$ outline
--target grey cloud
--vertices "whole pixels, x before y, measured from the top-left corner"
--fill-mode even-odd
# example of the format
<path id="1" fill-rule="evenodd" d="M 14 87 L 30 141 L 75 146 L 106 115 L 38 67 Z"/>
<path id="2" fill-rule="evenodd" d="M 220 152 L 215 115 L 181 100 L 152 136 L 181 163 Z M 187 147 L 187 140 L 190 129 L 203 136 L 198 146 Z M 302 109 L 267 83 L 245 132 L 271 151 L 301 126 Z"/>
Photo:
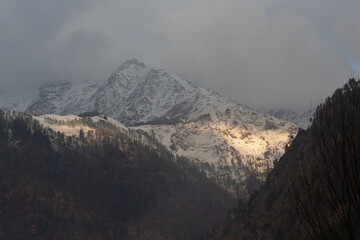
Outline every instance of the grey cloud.
<path id="1" fill-rule="evenodd" d="M 90 31 L 78 29 L 72 33 L 67 40 L 60 43 L 62 44 L 52 45 L 47 52 L 51 53 L 52 69 L 55 78 L 50 80 L 55 81 L 62 79 L 62 81 L 81 80 L 91 80 L 105 78 L 108 73 L 98 70 L 105 67 L 107 63 L 106 58 L 107 53 L 106 51 L 110 49 L 108 41 L 105 37 L 102 32 L 96 31 Z"/>
<path id="2" fill-rule="evenodd" d="M 50 64 L 51 60 L 49 54 L 47 43 L 56 36 L 59 30 L 68 19 L 78 10 L 86 8 L 85 1 L 73 1 L 67 0 L 63 1 L 49 0 L 48 1 L 40 0 L 29 1 L 23 0 L 5 0 L 0 3 L 1 14 L 0 29 L 1 34 L 0 43 L 1 52 L 0 61 L 0 68 L 1 76 L 0 80 L 1 86 L 8 85 L 31 85 L 52 78 L 52 73 L 49 68 L 51 68 Z"/>
<path id="3" fill-rule="evenodd" d="M 226 96 L 248 105 L 258 108 L 267 108 L 286 105 L 304 111 L 312 101 L 314 105 L 344 83 L 350 71 L 350 66 L 345 56 L 350 53 L 352 60 L 359 59 L 358 32 L 349 30 L 349 26 L 359 28 L 360 24 L 355 14 L 360 5 L 356 0 L 331 0 L 327 1 L 313 0 L 298 1 L 294 0 L 242 0 L 201 0 L 193 1 L 157 0 L 149 1 L 141 0 L 69 1 L 24 1 L 5 0 L 1 3 L 0 40 L 1 51 L 0 62 L 0 84 L 5 85 L 10 81 L 21 83 L 25 81 L 32 83 L 48 80 L 56 81 L 65 80 L 105 80 L 113 69 L 129 58 L 135 57 L 152 67 L 166 69 L 203 87 L 210 87 Z"/>
<path id="4" fill-rule="evenodd" d="M 354 15 L 346 18 L 339 22 L 335 25 L 333 27 L 334 31 L 338 34 L 338 36 L 343 42 L 344 47 L 346 50 L 351 59 L 351 60 L 355 61 L 360 62 L 360 45 L 359 47 L 360 39 L 360 16 L 356 15 Z"/>

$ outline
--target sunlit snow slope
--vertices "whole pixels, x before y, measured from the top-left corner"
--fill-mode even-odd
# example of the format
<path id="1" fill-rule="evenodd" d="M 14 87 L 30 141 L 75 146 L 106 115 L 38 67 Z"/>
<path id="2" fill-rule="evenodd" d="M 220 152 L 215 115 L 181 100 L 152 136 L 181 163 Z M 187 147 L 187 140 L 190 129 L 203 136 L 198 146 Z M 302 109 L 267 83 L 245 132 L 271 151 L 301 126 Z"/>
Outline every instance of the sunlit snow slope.
<path id="1" fill-rule="evenodd" d="M 114 118 L 136 131 L 149 133 L 175 153 L 186 156 L 198 163 L 210 177 L 239 197 L 246 198 L 260 182 L 264 180 L 267 172 L 273 167 L 273 162 L 283 154 L 285 146 L 291 142 L 298 129 L 296 125 L 253 110 L 221 96 L 213 91 L 195 86 L 189 82 L 162 70 L 157 70 L 147 67 L 142 63 L 132 58 L 123 64 L 104 82 L 87 82 L 75 85 L 68 84 L 41 88 L 38 95 L 22 105 L 26 112 L 34 115 L 49 114 L 57 114 L 61 115 L 78 114 L 85 112 L 97 112 Z M 11 100 L 5 105 L 12 106 Z M 0 95 L 0 107 L 2 97 Z"/>

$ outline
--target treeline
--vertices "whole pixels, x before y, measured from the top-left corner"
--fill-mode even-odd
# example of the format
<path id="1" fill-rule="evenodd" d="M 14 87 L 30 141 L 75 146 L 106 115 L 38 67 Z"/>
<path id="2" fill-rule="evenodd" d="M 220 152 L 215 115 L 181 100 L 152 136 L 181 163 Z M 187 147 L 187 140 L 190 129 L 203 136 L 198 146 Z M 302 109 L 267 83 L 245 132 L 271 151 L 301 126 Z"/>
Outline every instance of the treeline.
<path id="1" fill-rule="evenodd" d="M 94 149 L 101 150 L 105 148 L 119 148 L 122 150 L 126 150 L 128 146 L 134 144 L 141 148 L 147 148 L 157 152 L 165 160 L 168 165 L 171 162 L 176 165 L 176 168 L 183 169 L 185 178 L 187 174 L 195 175 L 202 178 L 206 177 L 205 170 L 214 174 L 214 165 L 207 163 L 190 161 L 188 158 L 181 156 L 175 155 L 154 137 L 142 130 L 120 129 L 108 121 L 106 116 L 96 115 L 98 112 L 91 112 L 89 113 L 81 114 L 79 118 L 68 120 L 60 120 L 55 118 L 49 117 L 44 118 L 47 123 L 71 127 L 82 126 L 87 126 L 94 129 L 86 132 L 80 128 L 78 136 L 67 136 L 63 133 L 58 131 L 56 132 L 50 129 L 45 133 L 60 145 L 66 143 L 68 148 L 75 148 L 83 153 L 87 153 L 91 155 Z M 95 121 L 90 117 L 96 116 L 103 119 Z"/>
<path id="2" fill-rule="evenodd" d="M 66 136 L 62 133 L 43 128 L 32 117 L 22 113 L 5 113 L 0 111 L 0 239 L 141 239 L 145 238 L 174 239 L 195 239 L 203 234 L 205 230 L 224 217 L 227 209 L 232 206 L 233 200 L 228 194 L 212 182 L 187 159 L 176 156 L 154 140 L 153 145 L 145 144 L 140 140 L 120 132 L 105 128 L 98 128 L 93 132 L 77 136 Z"/>

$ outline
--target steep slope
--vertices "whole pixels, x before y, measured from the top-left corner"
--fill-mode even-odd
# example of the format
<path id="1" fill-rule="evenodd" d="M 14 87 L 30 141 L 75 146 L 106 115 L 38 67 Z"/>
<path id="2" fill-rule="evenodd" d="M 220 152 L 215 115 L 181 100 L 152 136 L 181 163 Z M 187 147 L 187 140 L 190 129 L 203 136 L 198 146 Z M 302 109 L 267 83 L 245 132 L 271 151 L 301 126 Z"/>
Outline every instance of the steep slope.
<path id="1" fill-rule="evenodd" d="M 216 230 L 208 239 L 272 239 L 276 240 L 287 239 L 359 239 L 360 230 L 358 222 L 360 218 L 359 198 L 360 192 L 360 178 L 358 170 L 360 166 L 360 130 L 359 126 L 360 112 L 360 81 L 351 80 L 342 88 L 336 90 L 332 98 L 328 98 L 324 104 L 318 107 L 313 124 L 308 130 L 301 130 L 280 160 L 269 174 L 265 183 L 258 191 L 251 195 L 250 200 L 246 203 L 239 201 L 238 207 L 232 210 L 227 219 L 226 223 Z"/>
<path id="2" fill-rule="evenodd" d="M 256 111 L 225 98 L 210 90 L 198 87 L 178 77 L 161 70 L 152 69 L 133 59 L 122 64 L 104 83 L 84 83 L 73 86 L 69 85 L 51 86 L 40 89 L 39 97 L 25 109 L 31 115 L 48 114 L 78 114 L 86 112 L 97 112 L 115 118 L 127 126 L 131 126 L 135 129 L 152 135 L 164 145 L 170 148 L 174 153 L 188 157 L 204 169 L 208 175 L 239 197 L 245 198 L 264 180 L 267 173 L 273 166 L 273 162 L 283 154 L 285 146 L 290 143 L 297 132 L 297 127 L 293 124 Z"/>
<path id="3" fill-rule="evenodd" d="M 269 114 L 279 119 L 285 120 L 288 121 L 295 123 L 299 117 L 299 116 L 296 112 L 289 109 L 283 108 L 277 108 L 279 109 L 274 109 L 267 112 Z"/>
<path id="4" fill-rule="evenodd" d="M 18 90 L 13 92 L 0 92 L 0 109 L 4 110 L 5 111 L 10 111 L 12 110 L 20 112 L 24 112 L 29 105 L 33 104 L 35 100 L 38 96 L 40 91 L 39 89 L 33 89 L 35 90 L 27 91 L 22 91 Z"/>
<path id="5" fill-rule="evenodd" d="M 264 181 L 267 173 L 272 167 L 272 162 L 269 156 L 274 156 L 279 159 L 281 152 L 282 145 L 288 142 L 288 132 L 280 133 L 278 131 L 268 130 L 258 132 L 241 129 L 236 126 L 230 126 L 225 122 L 221 122 L 217 125 L 205 118 L 194 122 L 185 123 L 181 123 L 174 125 L 148 125 L 128 128 L 116 120 L 109 117 L 105 119 L 98 116 L 89 118 L 93 121 L 108 127 L 135 137 L 142 138 L 143 143 L 148 143 L 155 140 L 163 144 L 174 153 L 192 159 L 195 164 L 211 178 L 225 188 L 235 196 L 244 198 Z M 68 136 L 79 136 L 80 126 L 83 130 L 85 135 L 90 131 L 94 132 L 95 130 L 91 125 L 83 126 L 58 124 L 73 121 L 81 121 L 82 118 L 74 115 L 63 116 L 53 115 L 34 116 L 44 127 L 49 127 L 55 131 L 59 131 Z M 280 142 L 278 146 L 272 144 L 264 141 L 265 136 L 267 139 L 276 138 Z M 279 140 L 283 135 L 283 143 Z M 211 150 L 208 146 L 214 146 Z M 243 155 L 239 152 L 240 147 Z M 258 152 L 253 152 L 255 148 Z M 259 159 L 254 159 L 254 155 Z"/>
<path id="6" fill-rule="evenodd" d="M 196 163 L 211 177 L 238 197 L 245 198 L 265 180 L 267 174 L 273 167 L 273 162 L 281 157 L 284 150 L 284 146 L 288 144 L 296 134 L 293 125 L 274 119 L 269 120 L 268 116 L 256 113 L 251 110 L 231 102 L 212 102 L 214 110 L 191 121 L 181 121 L 180 123 L 169 125 L 146 125 L 133 128 L 144 130 L 177 154 L 185 156 L 191 159 Z"/>
<path id="7" fill-rule="evenodd" d="M 311 126 L 311 123 L 314 116 L 315 110 L 309 110 L 309 111 L 302 113 L 295 122 L 295 124 L 304 129 L 306 129 Z"/>
<path id="8" fill-rule="evenodd" d="M 179 119 L 196 113 L 196 109 L 204 100 L 204 95 L 203 90 L 192 85 L 186 81 L 162 70 L 157 70 L 146 68 L 144 64 L 133 59 L 126 62 L 116 71 L 115 71 L 107 81 L 90 99 L 92 108 L 91 109 L 116 118 L 127 125 L 136 125 L 153 122 L 173 122 Z M 209 97 L 211 92 L 206 92 Z"/>
<path id="9" fill-rule="evenodd" d="M 279 109 L 274 109 L 267 112 L 268 114 L 285 121 L 289 121 L 295 124 L 299 127 L 303 129 L 307 129 L 311 124 L 311 120 L 315 111 L 312 109 L 299 115 L 299 114 L 291 110 L 283 108 L 277 108 Z"/>
<path id="10" fill-rule="evenodd" d="M 50 113 L 65 114 L 71 113 L 76 114 L 83 112 L 86 112 L 89 108 L 89 99 L 94 93 L 99 88 L 100 84 L 96 82 L 84 82 L 74 85 L 67 83 L 57 85 L 53 85 L 47 86 L 40 88 L 40 92 L 38 96 L 33 101 L 24 111 L 33 115 L 50 114 Z"/>
<path id="11" fill-rule="evenodd" d="M 299 164 L 303 151 L 308 151 L 309 147 L 308 142 L 311 137 L 311 130 L 301 130 L 283 156 L 270 172 L 264 185 L 257 191 L 252 194 L 248 202 L 239 201 L 238 207 L 232 210 L 228 216 L 225 224 L 213 232 L 213 236 L 207 239 L 241 240 L 260 239 L 286 240 L 300 239 L 300 225 L 298 220 L 299 216 L 294 204 L 294 200 L 292 196 L 292 187 L 291 183 L 298 174 Z"/>
<path id="12" fill-rule="evenodd" d="M 180 78 L 170 74 L 162 70 L 156 70 L 148 68 L 143 64 L 132 58 L 123 64 L 111 75 L 107 81 L 101 84 L 86 82 L 72 86 L 68 85 L 50 86 L 40 89 L 40 94 L 37 101 L 29 105 L 25 111 L 33 115 L 37 114 L 39 115 L 51 113 L 56 114 L 78 114 L 84 112 L 95 111 L 115 118 L 127 125 L 137 125 L 157 121 L 175 121 L 180 118 L 190 115 L 197 115 L 197 107 L 203 105 L 206 100 L 213 97 L 220 101 L 220 96 L 208 90 L 199 88 Z"/>
<path id="13" fill-rule="evenodd" d="M 39 117 L 41 123 L 53 127 L 59 131 L 43 128 L 29 116 L 22 114 L 11 115 L 0 112 L 0 239 L 144 239 L 197 239 L 217 221 L 223 219 L 228 208 L 233 205 L 233 199 L 224 191 L 211 182 L 187 160 L 183 158 L 177 158 L 160 145 L 146 145 L 121 131 L 122 127 L 112 124 L 112 120 L 105 117 L 81 118 L 74 116 L 63 117 L 51 115 Z M 64 135 L 60 130 L 66 130 Z"/>

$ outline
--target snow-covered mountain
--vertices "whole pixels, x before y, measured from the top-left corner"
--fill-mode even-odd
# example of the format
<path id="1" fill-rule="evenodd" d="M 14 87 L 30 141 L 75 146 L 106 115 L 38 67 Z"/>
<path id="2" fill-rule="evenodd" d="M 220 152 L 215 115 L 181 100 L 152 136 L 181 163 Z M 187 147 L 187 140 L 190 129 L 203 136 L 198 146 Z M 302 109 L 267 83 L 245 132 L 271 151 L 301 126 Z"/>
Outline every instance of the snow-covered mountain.
<path id="1" fill-rule="evenodd" d="M 298 119 L 296 120 L 295 124 L 304 129 L 305 129 L 309 128 L 312 123 L 313 116 L 314 114 L 314 109 L 307 111 L 299 115 Z"/>
<path id="2" fill-rule="evenodd" d="M 283 120 L 288 121 L 295 123 L 299 117 L 299 116 L 295 111 L 284 108 L 277 108 L 279 109 L 274 109 L 267 112 L 269 114 L 275 117 Z"/>
<path id="3" fill-rule="evenodd" d="M 230 102 L 224 102 L 223 107 L 217 106 L 207 114 L 202 115 L 196 119 L 184 121 L 175 124 L 149 125 L 137 126 L 132 129 L 144 130 L 177 154 L 185 156 L 195 161 L 210 177 L 214 179 L 220 184 L 229 188 L 229 191 L 234 191 L 237 195 L 242 197 L 246 196 L 265 179 L 267 174 L 273 167 L 274 161 L 280 158 L 284 152 L 284 147 L 291 142 L 296 133 L 297 129 L 293 124 L 259 114 L 243 107 Z"/>
<path id="4" fill-rule="evenodd" d="M 69 114 L 77 114 L 88 111 L 90 107 L 89 98 L 100 88 L 100 83 L 86 82 L 75 84 L 66 83 L 58 85 L 53 85 L 42 87 L 37 98 L 32 101 L 24 111 L 34 115 L 49 114 L 47 113 L 64 115 Z"/>
<path id="5" fill-rule="evenodd" d="M 11 92 L 5 91 L 7 92 L 0 92 L 0 109 L 4 110 L 5 111 L 13 110 L 19 112 L 24 112 L 28 106 L 32 104 L 34 101 L 39 95 L 39 89 L 33 89 L 29 91 L 17 91 Z"/>
<path id="6" fill-rule="evenodd" d="M 295 111 L 284 108 L 277 108 L 279 109 L 274 109 L 267 112 L 269 114 L 275 117 L 283 120 L 292 122 L 298 126 L 303 129 L 307 129 L 311 124 L 311 120 L 313 116 L 314 112 L 312 109 L 301 114 L 296 113 Z"/>
<path id="7" fill-rule="evenodd" d="M 77 114 L 89 111 L 96 111 L 103 114 L 114 117 L 127 125 L 137 125 L 146 123 L 163 122 L 173 122 L 185 117 L 196 116 L 201 112 L 206 101 L 211 100 L 220 101 L 223 99 L 217 94 L 210 90 L 199 88 L 180 78 L 164 71 L 148 68 L 143 64 L 132 58 L 123 64 L 111 75 L 107 81 L 100 84 L 87 82 L 71 86 L 72 85 L 66 84 L 41 88 L 38 98 L 27 107 L 25 111 L 33 115 L 50 113 L 55 114 Z"/>
<path id="8" fill-rule="evenodd" d="M 151 135 L 178 155 L 183 155 L 198 163 L 210 177 L 242 198 L 247 197 L 254 187 L 264 180 L 267 173 L 273 166 L 273 162 L 283 154 L 285 146 L 289 144 L 297 133 L 297 126 L 287 121 L 281 120 L 266 114 L 260 113 L 221 96 L 213 91 L 195 86 L 189 82 L 162 70 L 157 70 L 147 67 L 133 58 L 121 65 L 110 77 L 107 81 L 94 83 L 88 82 L 75 85 L 65 84 L 41 88 L 36 98 L 28 100 L 27 106 L 22 105 L 26 112 L 34 115 L 49 114 L 57 114 L 61 115 L 78 114 L 85 112 L 97 112 L 114 118 L 134 130 Z M 0 107 L 4 98 L 0 95 Z M 13 105 L 7 101 L 8 107 Z"/>

